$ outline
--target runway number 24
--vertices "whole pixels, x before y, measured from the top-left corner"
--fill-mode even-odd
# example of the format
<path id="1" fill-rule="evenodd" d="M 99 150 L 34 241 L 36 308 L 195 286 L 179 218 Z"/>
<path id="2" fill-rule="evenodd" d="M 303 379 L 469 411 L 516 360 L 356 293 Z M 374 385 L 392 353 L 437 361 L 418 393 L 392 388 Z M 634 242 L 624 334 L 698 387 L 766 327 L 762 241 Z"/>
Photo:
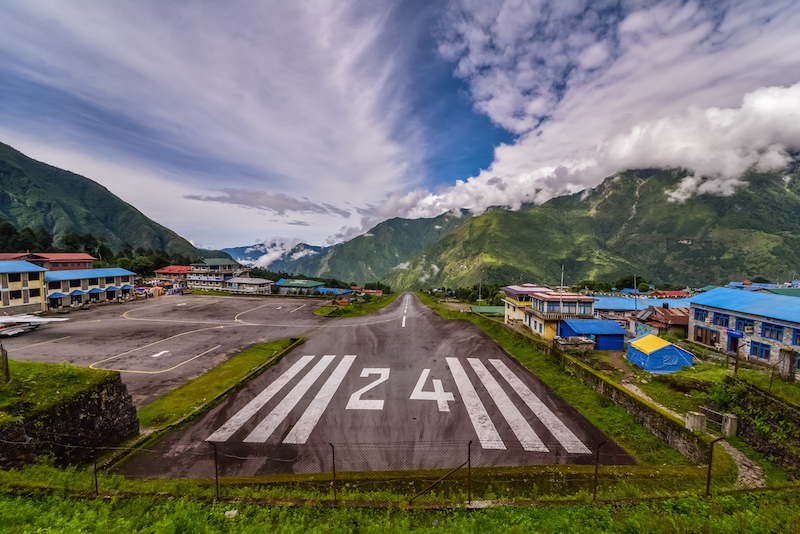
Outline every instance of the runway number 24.
<path id="1" fill-rule="evenodd" d="M 374 400 L 362 399 L 361 396 L 389 379 L 390 368 L 363 368 L 360 377 L 364 378 L 374 375 L 378 375 L 377 379 L 352 394 L 345 409 L 376 410 L 382 410 L 384 406 L 384 400 Z M 439 412 L 450 412 L 448 402 L 454 402 L 454 394 L 444 391 L 442 381 L 438 379 L 432 379 L 433 391 L 423 391 L 431 369 L 424 369 L 421 374 L 409 398 L 411 400 L 424 400 L 437 402 Z"/>

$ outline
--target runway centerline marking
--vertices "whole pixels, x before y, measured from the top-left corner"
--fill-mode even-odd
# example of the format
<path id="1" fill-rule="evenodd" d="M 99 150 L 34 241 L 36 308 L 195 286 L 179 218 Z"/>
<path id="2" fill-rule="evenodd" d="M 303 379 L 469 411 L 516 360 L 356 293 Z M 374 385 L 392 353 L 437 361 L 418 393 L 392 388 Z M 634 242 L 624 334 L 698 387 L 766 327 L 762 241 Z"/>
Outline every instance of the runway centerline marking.
<path id="1" fill-rule="evenodd" d="M 405 327 L 406 317 L 407 316 L 403 316 L 402 321 L 402 325 L 403 329 Z"/>
<path id="2" fill-rule="evenodd" d="M 580 440 L 510 369 L 499 359 L 490 359 L 489 361 L 514 390 L 559 442 L 569 453 L 578 454 L 591 454 L 591 452 Z"/>
<path id="3" fill-rule="evenodd" d="M 49 341 L 41 342 L 29 345 L 23 347 L 19 347 L 14 349 L 8 349 L 7 352 L 13 352 L 18 350 L 22 350 L 33 347 L 41 345 L 55 342 L 67 339 L 73 336 L 65 336 L 65 337 L 54 339 Z"/>
<path id="4" fill-rule="evenodd" d="M 186 332 L 179 334 L 148 344 L 142 346 L 114 356 L 101 360 L 90 365 L 89 368 L 95 369 L 97 365 L 113 360 L 132 353 L 157 344 L 190 334 L 208 330 L 224 328 L 221 326 L 215 326 Z"/>
<path id="5" fill-rule="evenodd" d="M 550 452 L 502 388 L 481 361 L 475 358 L 468 358 L 467 360 L 487 390 L 494 402 L 525 450 L 535 452 Z"/>
<path id="6" fill-rule="evenodd" d="M 285 372 L 270 384 L 232 417 L 221 427 L 205 440 L 208 441 L 223 442 L 227 440 L 265 405 L 315 357 L 307 354 L 301 358 L 296 362 Z"/>
<path id="7" fill-rule="evenodd" d="M 283 421 L 297 404 L 334 359 L 335 355 L 325 355 L 321 359 L 298 383 L 270 413 L 266 418 L 259 423 L 256 427 L 243 441 L 247 443 L 262 443 L 266 442 L 275 430 Z"/>
<path id="8" fill-rule="evenodd" d="M 483 449 L 506 450 L 506 447 L 490 418 L 483 404 L 469 379 L 460 362 L 457 358 L 445 358 L 450 370 L 482 447 Z"/>
<path id="9" fill-rule="evenodd" d="M 283 443 L 290 444 L 305 444 L 310 436 L 310 435 L 326 409 L 356 357 L 355 355 L 345 355 L 342 360 L 319 391 L 314 399 L 294 426 L 284 440 Z"/>

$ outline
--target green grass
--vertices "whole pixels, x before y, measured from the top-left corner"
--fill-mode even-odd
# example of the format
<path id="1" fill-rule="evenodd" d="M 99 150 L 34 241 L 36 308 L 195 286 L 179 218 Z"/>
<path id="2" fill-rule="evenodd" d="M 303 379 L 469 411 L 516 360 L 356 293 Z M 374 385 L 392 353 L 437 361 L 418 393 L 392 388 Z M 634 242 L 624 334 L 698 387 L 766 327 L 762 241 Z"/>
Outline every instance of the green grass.
<path id="1" fill-rule="evenodd" d="M 680 414 L 684 415 L 689 412 L 698 411 L 703 404 L 708 394 L 704 391 L 692 390 L 687 393 L 675 390 L 667 384 L 656 381 L 648 381 L 646 384 L 640 383 L 635 384 L 643 391 L 656 402 L 667 407 Z"/>
<path id="2" fill-rule="evenodd" d="M 98 388 L 118 375 L 116 371 L 96 370 L 79 367 L 67 363 L 59 364 L 24 362 L 10 360 L 9 364 L 11 380 L 7 383 L 0 385 L 0 422 L 12 421 L 23 418 L 29 418 L 50 412 L 69 402 L 77 402 L 85 396 L 93 394 Z"/>
<path id="3" fill-rule="evenodd" d="M 329 316 L 335 313 L 339 308 L 336 306 L 321 306 L 313 311 L 314 315 L 322 316 L 324 317 Z"/>
<path id="4" fill-rule="evenodd" d="M 194 412 L 219 395 L 238 383 L 256 368 L 266 363 L 292 344 L 292 340 L 280 340 L 257 345 L 236 355 L 197 378 L 186 383 L 139 410 L 138 415 L 141 425 L 146 428 L 160 428 L 178 421 Z"/>
<path id="5" fill-rule="evenodd" d="M 397 293 L 386 296 L 379 297 L 378 299 L 367 302 L 351 303 L 340 308 L 338 315 L 342 317 L 358 317 L 367 315 L 379 310 L 390 304 L 396 300 L 400 293 Z"/>
<path id="6" fill-rule="evenodd" d="M 800 492 L 782 491 L 736 495 L 715 496 L 709 499 L 689 497 L 633 504 L 523 507 L 507 507 L 472 510 L 461 508 L 426 510 L 391 510 L 349 507 L 335 508 L 312 506 L 298 508 L 240 503 L 206 503 L 183 499 L 166 500 L 153 497 L 102 499 L 84 499 L 38 494 L 28 496 L 0 495 L 0 529 L 7 534 L 46 532 L 51 534 L 96 533 L 108 534 L 151 533 L 320 533 L 324 532 L 403 533 L 439 532 L 502 533 L 566 533 L 581 534 L 646 532 L 653 534 L 684 532 L 690 533 L 713 532 L 719 534 L 756 534 L 800 531 Z M 225 511 L 238 510 L 234 518 L 225 518 Z"/>
<path id="7" fill-rule="evenodd" d="M 511 354 L 591 422 L 631 454 L 643 465 L 688 465 L 690 460 L 671 448 L 633 420 L 627 412 L 565 372 L 557 362 L 551 357 L 543 355 L 523 340 L 516 337 L 500 323 L 471 315 L 465 316 L 439 306 L 435 299 L 423 293 L 417 293 L 418 297 L 427 305 L 445 317 L 465 319 L 469 320 L 493 338 L 500 346 Z"/>

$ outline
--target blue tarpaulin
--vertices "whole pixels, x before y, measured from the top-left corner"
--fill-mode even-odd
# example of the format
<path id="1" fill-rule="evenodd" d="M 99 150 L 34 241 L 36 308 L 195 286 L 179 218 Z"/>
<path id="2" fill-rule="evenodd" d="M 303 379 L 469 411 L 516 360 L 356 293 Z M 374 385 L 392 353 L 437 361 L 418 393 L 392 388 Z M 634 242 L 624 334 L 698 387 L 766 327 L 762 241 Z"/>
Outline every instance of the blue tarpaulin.
<path id="1" fill-rule="evenodd" d="M 652 334 L 647 334 L 629 341 L 627 359 L 644 370 L 654 374 L 668 374 L 678 371 L 684 366 L 692 367 L 693 361 L 692 354 Z"/>

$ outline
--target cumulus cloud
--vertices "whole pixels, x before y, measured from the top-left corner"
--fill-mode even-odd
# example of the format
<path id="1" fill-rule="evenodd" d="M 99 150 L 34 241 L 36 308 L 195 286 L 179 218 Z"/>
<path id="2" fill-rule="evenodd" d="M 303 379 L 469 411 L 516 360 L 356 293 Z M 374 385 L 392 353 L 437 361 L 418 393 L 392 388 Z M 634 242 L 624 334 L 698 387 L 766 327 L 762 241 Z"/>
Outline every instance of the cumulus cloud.
<path id="1" fill-rule="evenodd" d="M 297 260 L 303 257 L 312 256 L 320 253 L 314 250 L 306 248 L 298 251 L 292 254 L 290 258 L 292 260 Z"/>
<path id="2" fill-rule="evenodd" d="M 513 1 L 475 2 L 455 0 L 448 4 L 441 30 L 439 52 L 455 64 L 455 74 L 467 81 L 476 108 L 501 126 L 519 135 L 514 143 L 498 146 L 493 165 L 474 176 L 430 193 L 417 190 L 393 197 L 381 208 L 401 210 L 407 217 L 433 216 L 462 206 L 479 213 L 495 204 L 517 209 L 525 202 L 543 202 L 556 195 L 578 192 L 621 170 L 648 167 L 681 167 L 706 180 L 688 179 L 674 195 L 675 200 L 696 191 L 729 194 L 749 167 L 761 170 L 781 168 L 800 147 L 800 31 L 800 4 L 783 1 L 754 3 L 642 2 L 517 2 Z"/>
<path id="3" fill-rule="evenodd" d="M 300 243 L 298 239 L 294 238 L 273 237 L 266 240 L 260 245 L 248 248 L 248 250 L 255 249 L 259 249 L 264 252 L 253 264 L 257 267 L 268 268 L 270 264 L 288 254 Z"/>
<path id="4" fill-rule="evenodd" d="M 403 270 L 407 269 L 410 265 L 410 262 L 403 262 L 394 267 L 393 269 L 399 269 Z"/>

